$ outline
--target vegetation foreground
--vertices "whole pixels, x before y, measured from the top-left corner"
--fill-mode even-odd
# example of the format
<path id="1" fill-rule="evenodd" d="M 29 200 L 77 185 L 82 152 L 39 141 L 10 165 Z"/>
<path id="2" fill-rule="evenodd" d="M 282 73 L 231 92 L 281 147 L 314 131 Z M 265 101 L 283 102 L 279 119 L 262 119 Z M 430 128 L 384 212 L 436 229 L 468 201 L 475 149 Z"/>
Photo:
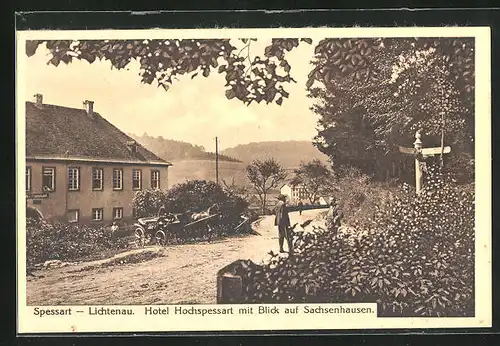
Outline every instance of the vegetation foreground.
<path id="1" fill-rule="evenodd" d="M 377 302 L 379 316 L 474 316 L 474 193 L 434 170 L 428 177 L 425 187 L 417 198 L 405 189 L 382 209 L 377 210 L 374 218 L 362 223 L 354 222 L 353 227 L 338 229 L 319 229 L 314 233 L 295 235 L 295 255 L 283 258 L 273 254 L 270 264 L 262 267 L 249 266 L 241 275 L 246 279 L 245 301 L 254 303 L 347 302 Z"/>
<path id="2" fill-rule="evenodd" d="M 272 253 L 269 264 L 262 266 L 249 266 L 247 271 L 240 272 L 245 281 L 245 299 L 247 303 L 354 302 L 377 302 L 379 316 L 474 316 L 474 191 L 457 183 L 437 170 L 432 170 L 427 176 L 422 193 L 416 199 L 413 191 L 405 188 L 390 194 L 392 198 L 381 198 L 380 193 L 387 194 L 387 188 L 376 192 L 376 186 L 372 183 L 361 184 L 362 176 L 351 178 L 350 184 L 357 186 L 357 190 L 350 187 L 347 177 L 344 181 L 344 191 L 339 193 L 339 201 L 348 223 L 340 228 L 322 229 L 316 227 L 313 233 L 295 233 L 295 256 L 280 257 Z M 125 244 L 112 238 L 109 232 L 100 232 L 90 228 L 74 230 L 46 224 L 43 229 L 37 229 L 36 236 L 29 235 L 34 225 L 28 226 L 28 266 L 34 264 L 44 254 L 66 260 L 80 258 L 93 253 L 126 248 Z M 209 196 L 218 195 L 212 190 L 215 186 L 192 182 Z M 364 219 L 351 211 L 372 208 L 372 214 L 363 211 Z M 184 187 L 179 187 L 171 192 L 176 196 Z M 380 201 L 373 207 L 373 200 Z"/>

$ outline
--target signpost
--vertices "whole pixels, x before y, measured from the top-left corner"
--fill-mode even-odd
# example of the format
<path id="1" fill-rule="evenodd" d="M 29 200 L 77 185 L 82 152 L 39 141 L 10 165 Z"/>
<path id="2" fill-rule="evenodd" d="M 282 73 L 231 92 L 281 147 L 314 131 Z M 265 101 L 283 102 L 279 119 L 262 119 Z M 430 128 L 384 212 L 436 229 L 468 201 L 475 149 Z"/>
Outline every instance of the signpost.
<path id="1" fill-rule="evenodd" d="M 421 190 L 422 184 L 422 163 L 420 159 L 421 158 L 431 157 L 437 155 L 446 154 L 451 152 L 451 146 L 441 147 L 423 148 L 423 144 L 421 140 L 421 135 L 420 131 L 416 131 L 415 137 L 414 148 L 399 147 L 399 151 L 404 154 L 410 154 L 415 155 L 415 179 L 416 193 L 419 194 Z"/>
<path id="2" fill-rule="evenodd" d="M 47 192 L 44 192 L 40 193 L 32 193 L 26 194 L 26 206 L 28 206 L 28 201 L 31 200 L 32 202 L 32 204 L 40 204 L 42 203 L 42 199 L 46 199 L 49 198 L 49 193 Z"/>
<path id="3" fill-rule="evenodd" d="M 49 194 L 47 193 L 36 193 L 32 194 L 27 194 L 26 197 L 28 199 L 44 199 L 48 198 Z"/>

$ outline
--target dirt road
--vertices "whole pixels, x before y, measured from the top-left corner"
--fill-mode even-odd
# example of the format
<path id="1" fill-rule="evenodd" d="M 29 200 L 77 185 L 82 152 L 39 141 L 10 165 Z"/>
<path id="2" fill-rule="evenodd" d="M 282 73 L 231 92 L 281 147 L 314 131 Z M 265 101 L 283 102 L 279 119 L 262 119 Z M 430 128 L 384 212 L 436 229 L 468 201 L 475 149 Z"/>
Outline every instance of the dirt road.
<path id="1" fill-rule="evenodd" d="M 89 267 L 89 262 L 56 269 L 49 269 L 37 272 L 35 277 L 28 277 L 26 290 L 28 305 L 98 305 L 185 304 L 192 303 L 213 304 L 216 300 L 216 273 L 224 266 L 238 259 L 250 259 L 257 263 L 267 260 L 269 250 L 278 251 L 277 231 L 273 224 L 273 216 L 266 216 L 254 224 L 254 229 L 260 234 L 225 239 L 218 242 L 170 246 L 163 248 L 164 255 L 145 262 L 105 267 L 99 267 L 82 271 L 82 268 Z M 297 211 L 290 214 L 292 224 L 316 218 L 323 210 L 308 210 L 299 215 Z M 315 219 L 305 230 L 323 222 Z"/>

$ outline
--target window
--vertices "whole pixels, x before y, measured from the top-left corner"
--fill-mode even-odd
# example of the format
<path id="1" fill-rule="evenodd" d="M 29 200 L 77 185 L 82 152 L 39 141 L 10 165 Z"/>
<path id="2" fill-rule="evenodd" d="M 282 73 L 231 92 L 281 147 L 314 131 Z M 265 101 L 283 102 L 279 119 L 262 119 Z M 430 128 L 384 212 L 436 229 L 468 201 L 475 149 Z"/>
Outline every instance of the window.
<path id="1" fill-rule="evenodd" d="M 70 223 L 75 223 L 79 221 L 79 210 L 68 210 L 67 215 L 69 224 Z"/>
<path id="2" fill-rule="evenodd" d="M 103 190 L 103 169 L 99 168 L 93 168 L 92 173 L 92 190 Z"/>
<path id="3" fill-rule="evenodd" d="M 113 209 L 113 219 L 122 219 L 123 217 L 123 208 L 121 207 L 116 207 L 114 208 Z"/>
<path id="4" fill-rule="evenodd" d="M 151 173 L 151 188 L 155 189 L 159 189 L 160 187 L 160 171 L 158 170 L 152 170 Z"/>
<path id="5" fill-rule="evenodd" d="M 132 186 L 133 190 L 140 190 L 142 187 L 142 171 L 139 169 L 133 169 L 132 172 Z"/>
<path id="6" fill-rule="evenodd" d="M 43 167 L 42 170 L 42 190 L 45 191 L 54 191 L 55 189 L 55 168 Z"/>
<path id="7" fill-rule="evenodd" d="M 93 208 L 92 211 L 92 220 L 95 221 L 102 221 L 103 219 L 103 208 Z"/>
<path id="8" fill-rule="evenodd" d="M 121 169 L 113 169 L 113 189 L 116 190 L 122 190 L 123 188 L 123 170 Z"/>
<path id="9" fill-rule="evenodd" d="M 26 179 L 25 183 L 26 191 L 31 191 L 31 167 L 26 167 Z"/>
<path id="10" fill-rule="evenodd" d="M 80 184 L 79 186 L 80 180 L 80 169 L 77 167 L 71 167 L 69 168 L 68 169 L 68 189 L 71 191 L 78 191 L 80 188 Z"/>

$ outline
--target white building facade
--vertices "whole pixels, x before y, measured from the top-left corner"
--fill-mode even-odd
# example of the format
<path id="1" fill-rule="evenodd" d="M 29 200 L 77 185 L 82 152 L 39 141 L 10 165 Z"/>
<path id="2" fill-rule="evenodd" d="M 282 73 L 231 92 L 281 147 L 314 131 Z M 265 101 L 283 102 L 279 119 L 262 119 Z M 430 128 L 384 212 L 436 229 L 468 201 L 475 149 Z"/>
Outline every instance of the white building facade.
<path id="1" fill-rule="evenodd" d="M 288 198 L 291 203 L 298 203 L 299 201 L 307 199 L 307 196 L 305 188 L 303 185 L 293 185 L 288 183 L 283 185 L 280 189 L 280 193 L 288 197 Z"/>

